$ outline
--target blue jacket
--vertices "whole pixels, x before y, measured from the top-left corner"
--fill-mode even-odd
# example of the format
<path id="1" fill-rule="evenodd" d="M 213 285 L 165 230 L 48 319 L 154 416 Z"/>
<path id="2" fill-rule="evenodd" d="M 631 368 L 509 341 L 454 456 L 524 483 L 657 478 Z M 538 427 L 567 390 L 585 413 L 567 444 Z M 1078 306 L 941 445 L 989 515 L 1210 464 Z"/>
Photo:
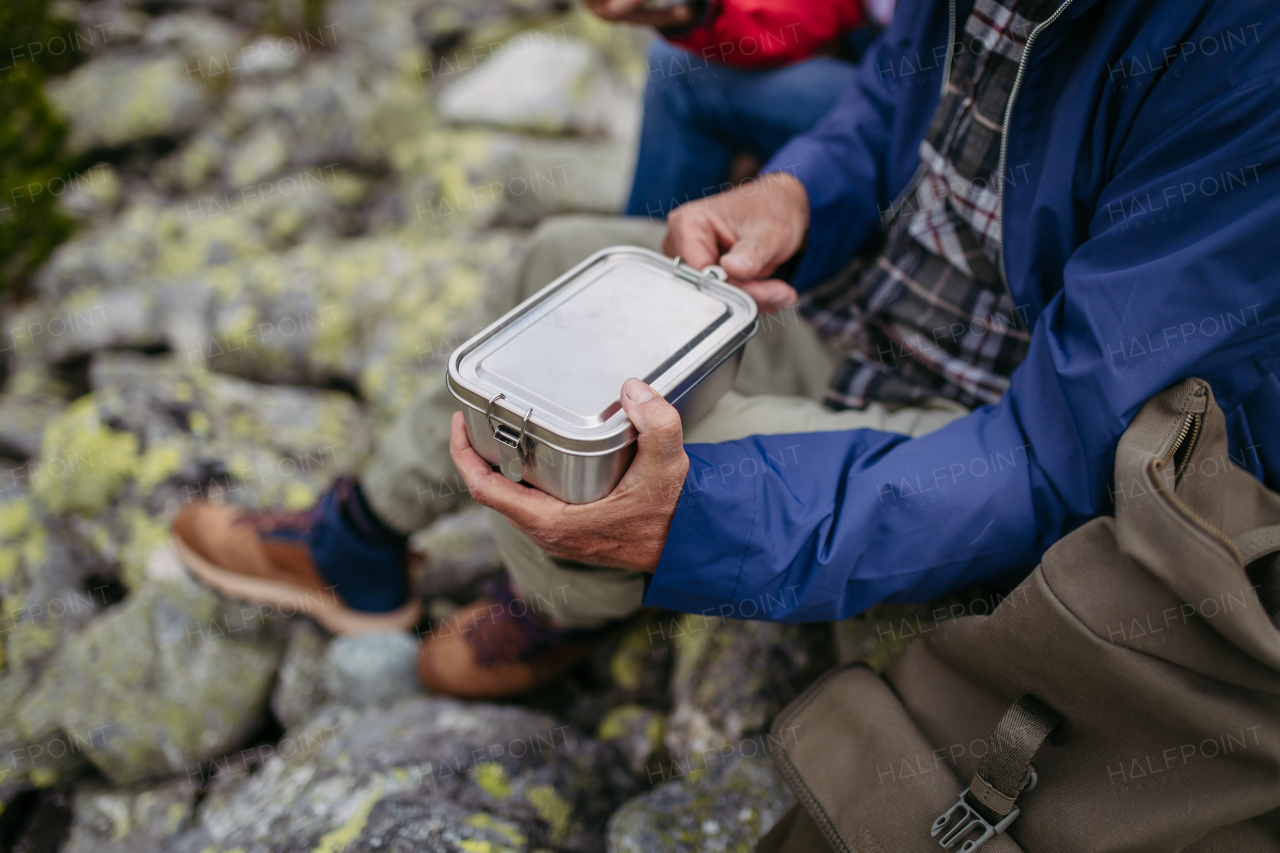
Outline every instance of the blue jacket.
<path id="1" fill-rule="evenodd" d="M 1280 18 L 1272 0 L 1068 0 L 1024 57 L 1023 81 L 1007 121 L 1003 229 L 1007 281 L 1033 329 L 1029 353 L 1000 403 L 981 408 L 934 433 L 916 439 L 873 430 L 753 437 L 734 442 L 687 445 L 691 466 L 661 561 L 647 588 L 647 606 L 787 621 L 842 619 L 880 601 L 925 601 L 978 582 L 1017 582 L 1056 539 L 1112 506 L 1109 489 L 1118 439 L 1145 399 L 1193 374 L 1208 381 L 1227 416 L 1232 459 L 1277 489 L 1280 476 L 1280 120 Z M 881 228 L 879 215 L 905 186 L 918 164 L 917 149 L 938 101 L 949 36 L 948 0 L 903 0 L 879 46 L 863 61 L 859 81 L 816 129 L 784 146 L 767 167 L 797 174 L 812 205 L 809 245 L 794 281 L 801 290 L 833 274 Z M 957 0 L 957 42 L 973 0 Z"/>

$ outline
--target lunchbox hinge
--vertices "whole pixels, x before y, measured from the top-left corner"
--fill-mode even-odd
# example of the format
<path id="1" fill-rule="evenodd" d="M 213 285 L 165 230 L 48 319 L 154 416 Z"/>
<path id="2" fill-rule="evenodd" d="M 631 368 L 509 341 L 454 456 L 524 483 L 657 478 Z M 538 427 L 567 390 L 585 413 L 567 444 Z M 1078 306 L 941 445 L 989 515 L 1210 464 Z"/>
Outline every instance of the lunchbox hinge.
<path id="1" fill-rule="evenodd" d="M 505 399 L 505 394 L 499 392 L 489 399 L 486 411 L 486 418 L 494 439 L 498 442 L 501 456 L 500 468 L 506 477 L 515 482 L 521 482 L 525 461 L 530 451 L 530 441 L 527 436 L 527 422 L 533 411 L 532 407 L 523 415 L 519 432 L 504 424 L 493 421 L 493 405 L 500 399 Z"/>

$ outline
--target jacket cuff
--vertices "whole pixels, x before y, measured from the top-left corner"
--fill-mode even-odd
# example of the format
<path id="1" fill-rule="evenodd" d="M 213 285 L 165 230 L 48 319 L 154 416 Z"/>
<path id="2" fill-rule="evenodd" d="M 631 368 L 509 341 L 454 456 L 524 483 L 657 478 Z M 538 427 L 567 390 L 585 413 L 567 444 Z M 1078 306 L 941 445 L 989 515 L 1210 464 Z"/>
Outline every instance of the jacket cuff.
<path id="1" fill-rule="evenodd" d="M 660 561 L 648 584 L 643 602 L 645 606 L 694 613 L 714 610 L 734 599 L 754 531 L 760 477 L 740 478 L 734 489 L 717 483 L 717 468 L 701 462 L 690 452 L 691 464 Z"/>

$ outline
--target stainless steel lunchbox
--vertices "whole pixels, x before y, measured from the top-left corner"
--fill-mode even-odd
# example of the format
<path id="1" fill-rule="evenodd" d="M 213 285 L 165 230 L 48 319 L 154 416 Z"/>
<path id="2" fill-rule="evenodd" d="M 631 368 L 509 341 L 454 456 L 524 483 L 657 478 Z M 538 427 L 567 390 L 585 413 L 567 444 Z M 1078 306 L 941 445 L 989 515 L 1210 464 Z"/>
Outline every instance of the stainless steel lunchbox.
<path id="1" fill-rule="evenodd" d="M 631 376 L 644 380 L 676 407 L 686 428 L 705 414 L 734 383 L 745 346 L 758 328 L 756 303 L 742 290 L 724 282 L 724 271 L 714 266 L 702 271 L 647 249 L 619 246 L 598 251 L 459 347 L 448 361 L 447 387 L 462 405 L 469 439 L 475 451 L 514 481 L 523 481 L 569 503 L 587 503 L 604 497 L 613 490 L 634 457 L 637 433 L 620 404 L 621 386 Z"/>

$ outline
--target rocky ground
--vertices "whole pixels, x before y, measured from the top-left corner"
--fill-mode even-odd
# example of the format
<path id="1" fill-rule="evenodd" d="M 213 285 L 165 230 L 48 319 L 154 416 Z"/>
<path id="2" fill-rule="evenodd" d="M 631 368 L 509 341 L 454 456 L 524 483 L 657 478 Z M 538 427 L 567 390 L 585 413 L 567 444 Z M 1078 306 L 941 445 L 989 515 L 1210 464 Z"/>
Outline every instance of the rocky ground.
<path id="1" fill-rule="evenodd" d="M 31 298 L 5 307 L 0 407 L 0 846 L 23 851 L 451 851 L 745 851 L 794 801 L 771 764 L 770 719 L 827 665 L 865 657 L 880 665 L 913 636 L 902 609 L 884 609 L 849 623 L 795 627 L 661 614 L 621 631 L 555 688 L 510 704 L 467 703 L 425 695 L 412 678 L 412 635 L 331 639 L 307 620 L 227 602 L 188 579 L 162 546 L 170 517 L 193 497 L 304 508 L 334 475 L 358 469 L 377 432 L 468 332 L 487 286 L 511 273 L 530 225 L 557 211 L 616 211 L 629 184 L 647 34 L 605 25 L 555 0 L 332 0 L 323 6 L 301 0 L 58 0 L 91 45 L 89 59 L 46 91 L 71 128 L 72 143 L 99 163 L 68 181 L 61 203 L 82 225 L 39 272 Z M 414 539 L 429 564 L 417 581 L 430 619 L 441 619 L 499 567 L 479 508 L 464 508 Z"/>

